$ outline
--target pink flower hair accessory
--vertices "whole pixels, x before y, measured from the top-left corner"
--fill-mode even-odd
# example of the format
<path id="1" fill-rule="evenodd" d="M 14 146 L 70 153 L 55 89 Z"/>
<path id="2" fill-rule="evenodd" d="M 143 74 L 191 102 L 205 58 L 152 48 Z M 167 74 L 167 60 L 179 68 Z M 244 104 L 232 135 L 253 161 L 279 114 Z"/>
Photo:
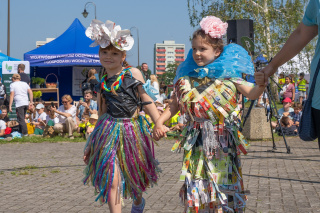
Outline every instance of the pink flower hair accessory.
<path id="1" fill-rule="evenodd" d="M 221 21 L 221 19 L 214 16 L 206 16 L 201 20 L 200 25 L 201 29 L 212 38 L 222 38 L 223 35 L 225 35 L 228 27 L 228 24 L 224 22 Z"/>

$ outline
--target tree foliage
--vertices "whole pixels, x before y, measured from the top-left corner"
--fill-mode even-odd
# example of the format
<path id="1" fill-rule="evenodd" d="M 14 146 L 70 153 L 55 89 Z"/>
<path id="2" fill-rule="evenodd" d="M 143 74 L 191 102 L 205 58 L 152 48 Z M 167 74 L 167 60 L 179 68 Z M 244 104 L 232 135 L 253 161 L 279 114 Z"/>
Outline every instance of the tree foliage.
<path id="1" fill-rule="evenodd" d="M 256 55 L 262 53 L 267 55 L 269 59 L 275 55 L 279 51 L 295 28 L 296 28 L 303 18 L 305 7 L 309 0 L 188 0 L 188 6 L 190 22 L 191 26 L 195 27 L 199 25 L 200 20 L 205 16 L 212 15 L 219 17 L 224 21 L 236 19 L 252 19 L 254 22 L 254 38 Z M 310 57 L 310 52 L 314 51 L 315 46 L 313 40 L 301 53 Z M 304 59 L 310 68 L 310 58 Z"/>
<path id="2" fill-rule="evenodd" d="M 158 78 L 159 82 L 164 81 L 166 85 L 172 85 L 173 83 L 173 81 L 176 75 L 176 71 L 179 65 L 179 63 L 169 63 L 166 68 L 166 72 L 164 74 L 160 75 L 158 75 Z"/>

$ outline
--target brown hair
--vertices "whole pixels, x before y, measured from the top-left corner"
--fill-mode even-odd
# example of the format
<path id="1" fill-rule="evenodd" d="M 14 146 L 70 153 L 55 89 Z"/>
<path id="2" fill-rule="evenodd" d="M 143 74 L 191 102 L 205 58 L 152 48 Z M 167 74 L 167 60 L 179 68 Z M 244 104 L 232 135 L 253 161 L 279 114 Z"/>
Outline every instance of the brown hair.
<path id="1" fill-rule="evenodd" d="M 2 110 L 7 110 L 9 109 L 5 106 L 7 105 L 1 105 L 0 108 Z"/>
<path id="2" fill-rule="evenodd" d="M 214 50 L 220 50 L 220 54 L 223 50 L 223 46 L 224 48 L 223 41 L 224 40 L 217 38 L 213 38 L 211 37 L 207 34 L 201 29 L 198 29 L 193 33 L 192 40 L 199 37 L 203 39 L 206 42 L 212 46 Z"/>
<path id="3" fill-rule="evenodd" d="M 91 79 L 96 79 L 95 74 L 98 72 L 96 70 L 92 68 L 92 69 L 89 70 L 88 75 L 88 81 L 93 80 Z"/>
<path id="4" fill-rule="evenodd" d="M 25 65 L 23 64 L 19 64 L 18 66 L 18 70 L 20 68 L 23 72 L 25 69 Z"/>
<path id="5" fill-rule="evenodd" d="M 293 109 L 297 108 L 301 110 L 302 110 L 302 104 L 301 103 L 297 103 L 297 102 L 293 104 L 292 108 L 295 108 Z"/>
<path id="6" fill-rule="evenodd" d="M 89 89 L 84 91 L 84 95 L 89 94 L 93 95 L 91 94 L 93 94 L 92 90 Z"/>
<path id="7" fill-rule="evenodd" d="M 289 124 L 290 118 L 287 116 L 283 116 L 280 121 L 283 126 L 287 127 Z"/>

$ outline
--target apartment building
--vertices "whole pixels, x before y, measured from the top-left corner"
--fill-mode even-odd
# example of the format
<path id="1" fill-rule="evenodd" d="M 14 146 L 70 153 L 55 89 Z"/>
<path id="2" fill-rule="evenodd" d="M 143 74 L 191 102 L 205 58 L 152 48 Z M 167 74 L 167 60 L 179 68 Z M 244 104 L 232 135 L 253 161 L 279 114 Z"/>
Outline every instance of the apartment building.
<path id="1" fill-rule="evenodd" d="M 176 62 L 180 63 L 184 61 L 185 55 L 185 44 L 176 44 L 175 41 L 171 40 L 166 40 L 162 42 L 164 43 L 156 43 L 154 47 L 154 68 L 155 74 L 159 75 L 163 74 L 166 70 L 167 65 L 171 63 L 176 63 Z"/>
<path id="2" fill-rule="evenodd" d="M 56 38 L 46 38 L 46 41 L 36 41 L 36 48 L 38 48 L 54 40 Z"/>

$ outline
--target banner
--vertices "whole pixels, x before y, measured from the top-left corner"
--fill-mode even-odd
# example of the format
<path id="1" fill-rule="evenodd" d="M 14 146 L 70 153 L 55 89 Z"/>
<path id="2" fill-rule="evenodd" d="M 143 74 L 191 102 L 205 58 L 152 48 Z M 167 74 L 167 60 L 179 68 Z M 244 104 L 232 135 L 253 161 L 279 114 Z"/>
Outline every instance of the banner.
<path id="1" fill-rule="evenodd" d="M 94 65 L 101 66 L 98 54 L 77 53 L 71 53 L 69 54 L 40 54 L 42 55 L 34 54 L 36 55 L 30 54 L 25 54 L 25 55 L 24 59 L 31 62 L 32 66 L 66 66 L 81 65 L 90 66 Z"/>
<path id="2" fill-rule="evenodd" d="M 29 74 L 30 74 L 30 65 L 29 61 L 3 61 L 2 64 L 2 74 L 11 74 L 18 73 L 18 65 L 20 64 L 24 64 L 25 66 L 25 68 L 24 73 Z"/>

